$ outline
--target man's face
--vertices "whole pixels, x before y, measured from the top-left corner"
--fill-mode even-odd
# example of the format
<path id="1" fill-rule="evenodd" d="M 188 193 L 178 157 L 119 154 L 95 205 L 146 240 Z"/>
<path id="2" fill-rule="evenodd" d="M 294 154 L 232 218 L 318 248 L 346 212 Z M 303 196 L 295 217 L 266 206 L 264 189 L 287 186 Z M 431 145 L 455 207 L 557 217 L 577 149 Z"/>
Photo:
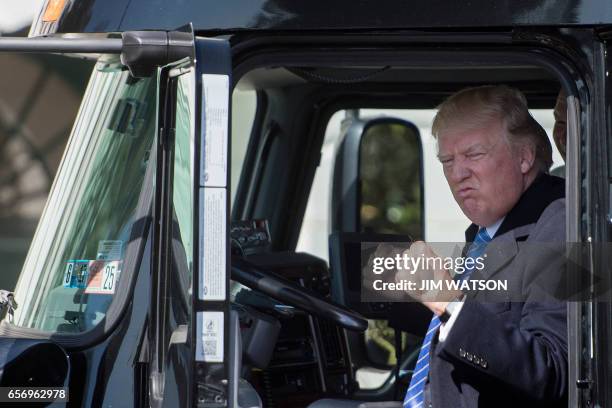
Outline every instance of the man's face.
<path id="1" fill-rule="evenodd" d="M 466 216 L 474 223 L 480 226 L 489 226 L 507 214 L 517 202 L 526 187 L 526 174 L 531 170 L 533 162 L 525 161 L 524 149 L 511 145 L 504 136 L 504 129 L 500 121 L 494 120 L 478 129 L 462 130 L 455 130 L 451 127 L 438 135 L 438 156 L 443 166 L 445 176 L 455 199 Z"/>

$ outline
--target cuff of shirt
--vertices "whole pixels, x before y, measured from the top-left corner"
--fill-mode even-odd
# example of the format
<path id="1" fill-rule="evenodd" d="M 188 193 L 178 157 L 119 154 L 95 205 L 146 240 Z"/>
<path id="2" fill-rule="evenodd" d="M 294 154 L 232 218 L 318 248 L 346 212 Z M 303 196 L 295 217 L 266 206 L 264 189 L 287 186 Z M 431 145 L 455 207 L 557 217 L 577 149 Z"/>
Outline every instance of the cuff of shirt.
<path id="1" fill-rule="evenodd" d="M 441 342 L 445 341 L 457 318 L 463 306 L 464 302 L 460 302 L 460 303 L 453 312 L 449 319 L 444 323 L 442 323 L 439 330 L 438 341 Z"/>

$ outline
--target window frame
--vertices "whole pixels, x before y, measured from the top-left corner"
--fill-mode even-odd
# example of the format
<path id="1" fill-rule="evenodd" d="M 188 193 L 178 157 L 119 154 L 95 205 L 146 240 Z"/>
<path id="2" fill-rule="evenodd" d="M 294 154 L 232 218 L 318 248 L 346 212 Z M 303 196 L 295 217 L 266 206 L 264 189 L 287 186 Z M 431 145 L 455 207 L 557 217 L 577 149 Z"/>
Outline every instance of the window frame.
<path id="1" fill-rule="evenodd" d="M 512 44 L 511 32 L 506 39 L 503 35 L 487 44 L 478 46 L 469 43 L 478 41 L 483 37 L 477 33 L 469 33 L 456 45 L 438 43 L 436 50 L 417 49 L 415 53 L 419 57 L 411 59 L 407 57 L 409 47 L 422 41 L 427 44 L 426 37 L 409 38 L 395 37 L 391 40 L 382 36 L 372 36 L 366 46 L 362 38 L 351 38 L 346 34 L 342 39 L 342 45 L 330 49 L 327 37 L 307 36 L 292 42 L 290 37 L 284 37 L 282 43 L 276 45 L 272 39 L 266 41 L 254 41 L 258 47 L 255 55 L 249 54 L 251 41 L 238 42 L 239 56 L 234 78 L 239 78 L 250 70 L 261 67 L 286 64 L 300 66 L 310 64 L 323 54 L 325 63 L 333 65 L 330 55 L 347 64 L 357 59 L 364 64 L 368 61 L 390 61 L 417 64 L 425 61 L 429 64 L 444 65 L 451 55 L 450 51 L 460 50 L 484 66 L 484 61 L 499 63 L 521 62 L 546 68 L 560 83 L 567 95 L 574 97 L 578 106 L 588 106 L 589 97 L 586 89 L 577 90 L 577 84 L 586 83 L 580 70 L 574 64 L 570 54 L 563 54 L 549 44 L 529 42 Z M 566 179 L 567 205 L 568 241 L 579 240 L 584 232 L 579 220 L 587 210 L 580 194 L 582 158 L 585 153 L 581 146 L 581 141 L 590 137 L 589 129 L 578 112 L 571 120 L 568 116 L 568 126 L 572 120 L 579 123 L 568 132 L 568 146 L 573 145 L 576 152 L 573 162 L 568 159 L 574 169 Z M 379 109 L 387 107 L 402 108 L 397 100 L 381 98 L 361 98 L 348 95 L 336 95 L 319 106 L 318 122 L 313 123 L 315 143 L 304 150 L 296 165 L 306 167 L 312 164 L 321 147 L 326 124 L 334 111 L 358 107 Z M 304 177 L 296 181 L 297 186 L 294 190 L 303 202 L 299 203 L 277 202 L 278 206 L 293 208 L 292 217 L 282 225 L 271 224 L 271 228 L 277 235 L 273 247 L 277 249 L 294 249 L 298 239 L 316 166 L 300 174 Z M 382 388 L 370 393 L 359 393 L 359 397 L 380 398 L 390 391 L 392 375 Z M 355 58 L 356 51 L 351 54 L 351 46 L 357 44 L 370 47 L 365 57 Z M 570 362 L 580 358 L 571 354 L 580 352 L 570 335 Z M 580 317 L 570 313 L 568 317 L 568 323 L 575 323 Z M 324 54 L 316 47 L 321 44 L 327 47 Z M 399 43 L 404 54 L 392 49 Z M 380 39 L 385 43 L 386 49 L 378 48 Z M 493 48 L 496 42 L 504 44 L 502 48 Z M 573 375 L 575 367 L 570 363 Z M 314 64 L 321 67 L 326 64 Z M 244 61 L 243 53 L 247 55 Z M 576 379 L 572 377 L 570 383 Z"/>

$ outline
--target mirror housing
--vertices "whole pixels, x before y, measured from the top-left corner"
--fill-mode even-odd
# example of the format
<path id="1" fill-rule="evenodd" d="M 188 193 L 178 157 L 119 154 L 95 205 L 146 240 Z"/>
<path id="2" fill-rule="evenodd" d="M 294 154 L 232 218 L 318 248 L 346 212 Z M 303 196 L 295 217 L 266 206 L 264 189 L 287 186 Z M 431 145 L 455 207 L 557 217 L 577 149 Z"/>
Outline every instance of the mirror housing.
<path id="1" fill-rule="evenodd" d="M 331 223 L 332 231 L 345 232 L 366 232 L 392 234 L 406 234 L 415 239 L 422 239 L 424 234 L 423 154 L 419 131 L 415 125 L 405 120 L 391 117 L 380 117 L 372 119 L 353 118 L 343 137 L 336 155 L 333 178 Z"/>
<path id="2" fill-rule="evenodd" d="M 41 340 L 17 338 L 0 338 L 0 386 L 5 387 L 68 387 L 68 381 L 70 374 L 70 364 L 68 356 L 62 347 L 49 340 Z"/>

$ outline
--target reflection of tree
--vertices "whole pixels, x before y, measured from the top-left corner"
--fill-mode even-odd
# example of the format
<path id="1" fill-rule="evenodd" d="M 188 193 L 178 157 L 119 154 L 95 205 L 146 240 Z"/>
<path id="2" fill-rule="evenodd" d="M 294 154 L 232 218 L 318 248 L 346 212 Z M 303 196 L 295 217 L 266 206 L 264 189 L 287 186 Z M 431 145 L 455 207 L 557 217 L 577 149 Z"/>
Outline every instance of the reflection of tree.
<path id="1" fill-rule="evenodd" d="M 26 54 L 1 54 L 0 59 L 0 255 L 4 262 L 2 275 L 0 279 L 0 288 L 13 289 L 37 222 L 44 205 L 75 115 L 81 95 L 92 67 L 89 61 L 52 55 Z"/>
<path id="2" fill-rule="evenodd" d="M 91 63 L 85 61 L 51 55 L 24 55 L 6 54 L 1 56 L 2 66 L 0 70 L 0 114 L 0 156 L 2 160 L 0 167 L 0 218 L 5 219 L 20 217 L 35 220 L 39 217 L 61 156 L 78 103 L 78 96 L 82 91 L 91 69 Z"/>
<path id="3" fill-rule="evenodd" d="M 421 223 L 421 164 L 419 135 L 413 129 L 402 124 L 394 123 L 380 123 L 370 127 L 364 135 L 361 146 L 360 168 L 361 190 L 361 229 L 381 233 L 407 234 L 415 238 L 422 238 Z"/>
<path id="4" fill-rule="evenodd" d="M 395 333 L 394 329 L 388 326 L 388 322 L 385 320 L 369 320 L 369 326 L 366 335 L 366 340 L 368 343 L 369 352 L 371 357 L 374 357 L 376 362 L 382 364 L 389 366 L 393 366 L 397 363 L 395 351 L 394 337 Z M 380 350 L 376 350 L 377 347 Z"/>
<path id="5" fill-rule="evenodd" d="M 42 73 L 33 83 L 26 97 L 22 108 L 18 115 L 12 117 L 10 110 L 5 101 L 0 101 L 0 155 L 4 164 L 0 169 L 0 214 L 4 217 L 11 217 L 19 214 L 20 207 L 28 201 L 39 200 L 41 208 L 52 181 L 53 174 L 46 160 L 45 153 L 31 140 L 35 138 L 25 124 L 27 119 L 41 91 L 45 87 L 48 76 Z M 31 188 L 34 180 L 24 180 L 23 174 L 32 177 L 34 170 L 36 174 L 36 190 Z"/>

